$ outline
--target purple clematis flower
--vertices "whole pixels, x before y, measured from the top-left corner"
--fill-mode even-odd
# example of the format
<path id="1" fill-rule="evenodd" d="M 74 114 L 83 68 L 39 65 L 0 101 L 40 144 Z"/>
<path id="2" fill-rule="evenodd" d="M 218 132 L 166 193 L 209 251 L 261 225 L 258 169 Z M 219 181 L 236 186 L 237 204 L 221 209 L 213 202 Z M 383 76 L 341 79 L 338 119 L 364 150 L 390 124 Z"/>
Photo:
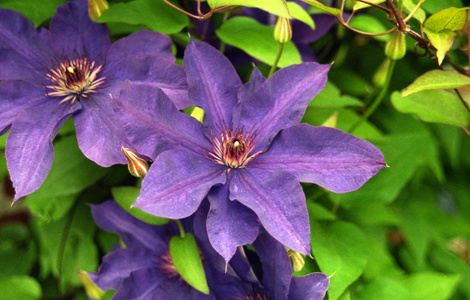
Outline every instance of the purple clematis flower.
<path id="1" fill-rule="evenodd" d="M 271 299 L 288 300 L 320 300 L 324 298 L 329 284 L 329 278 L 323 273 L 311 273 L 304 276 L 292 277 L 292 267 L 285 247 L 274 239 L 264 231 L 253 244 L 261 263 L 257 258 L 258 264 L 251 263 L 238 251 L 231 260 L 229 266 L 229 270 L 225 273 L 221 271 L 209 273 L 208 278 L 213 292 L 217 299 L 246 299 L 267 300 Z M 253 267 L 257 265 L 261 265 L 261 272 Z M 257 278 L 260 272 L 262 279 Z"/>
<path id="2" fill-rule="evenodd" d="M 171 300 L 176 299 L 211 300 L 215 299 L 213 295 L 206 295 L 196 290 L 190 286 L 181 278 L 172 261 L 169 252 L 168 244 L 171 237 L 179 234 L 176 225 L 172 224 L 157 226 L 145 223 L 135 218 L 124 211 L 113 201 L 108 201 L 96 206 L 92 204 L 92 212 L 94 220 L 101 229 L 116 233 L 120 236 L 126 247 L 118 247 L 104 257 L 102 264 L 97 273 L 89 273 L 91 279 L 103 290 L 115 290 L 116 292 L 112 299 L 134 300 L 163 299 Z"/>
<path id="3" fill-rule="evenodd" d="M 178 219 L 193 215 L 206 195 L 211 205 L 207 218 L 207 229 L 210 242 L 217 252 L 228 262 L 238 246 L 252 243 L 258 235 L 259 223 L 277 240 L 291 249 L 306 254 L 310 251 L 310 239 L 309 220 L 303 191 L 299 181 L 316 183 L 334 192 L 342 193 L 356 190 L 386 165 L 381 152 L 370 143 L 333 128 L 317 127 L 299 123 L 308 104 L 325 85 L 329 66 L 315 63 L 305 63 L 284 68 L 278 71 L 267 80 L 256 69 L 247 84 L 243 85 L 232 65 L 224 56 L 213 47 L 203 43 L 191 41 L 186 50 L 183 62 L 189 84 L 189 99 L 192 105 L 200 107 L 205 111 L 203 124 L 177 110 L 164 93 L 151 87 L 132 87 L 122 90 L 117 103 L 124 113 L 122 117 L 123 127 L 136 150 L 154 161 L 142 183 L 141 193 L 134 205 L 149 213 L 166 218 Z"/>
<path id="4" fill-rule="evenodd" d="M 121 145 L 128 145 L 128 141 L 117 124 L 113 101 L 109 95 L 114 94 L 129 83 L 139 84 L 146 83 L 163 89 L 179 108 L 187 106 L 187 86 L 183 69 L 174 63 L 175 58 L 171 55 L 171 40 L 162 34 L 148 31 L 141 31 L 120 40 L 111 45 L 108 30 L 105 25 L 92 22 L 88 15 L 87 0 L 74 0 L 60 6 L 51 21 L 49 31 L 43 28 L 35 29 L 32 23 L 17 12 L 0 8 L 0 97 L 0 135 L 10 130 L 6 148 L 7 163 L 16 193 L 14 201 L 37 190 L 48 175 L 53 159 L 52 140 L 65 121 L 73 114 L 79 147 L 88 158 L 105 167 L 126 161 L 120 150 Z"/>

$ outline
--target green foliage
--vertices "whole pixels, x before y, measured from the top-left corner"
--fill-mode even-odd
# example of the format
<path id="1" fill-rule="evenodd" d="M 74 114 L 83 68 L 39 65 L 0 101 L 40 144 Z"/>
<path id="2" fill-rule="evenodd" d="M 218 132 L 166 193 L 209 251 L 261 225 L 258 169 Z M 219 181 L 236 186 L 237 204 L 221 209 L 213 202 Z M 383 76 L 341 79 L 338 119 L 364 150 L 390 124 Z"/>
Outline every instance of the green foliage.
<path id="1" fill-rule="evenodd" d="M 0 296 L 0 300 L 37 300 L 41 299 L 41 288 L 38 282 L 33 278 L 29 276 L 23 275 L 24 276 L 17 275 L 19 276 L 4 277 L 0 277 L 0 289 L 1 291 Z"/>
<path id="2" fill-rule="evenodd" d="M 51 18 L 55 12 L 58 5 L 67 2 L 64 0 L 43 0 L 39 3 L 35 0 L 24 0 L 20 1 L 12 0 L 0 0 L 0 7 L 2 7 L 14 10 L 22 14 L 32 21 L 35 27 L 39 26 L 44 22 Z"/>
<path id="3" fill-rule="evenodd" d="M 250 55 L 269 65 L 273 64 L 280 46 L 273 38 L 274 28 L 270 26 L 263 25 L 252 19 L 247 17 L 234 17 L 225 22 L 216 32 L 218 37 L 224 42 L 235 47 L 240 48 Z M 289 65 L 301 63 L 301 58 L 299 52 L 292 42 L 285 43 L 283 54 L 278 64 L 279 67 L 284 67 Z"/>
<path id="4" fill-rule="evenodd" d="M 470 78 L 461 74 L 455 72 L 442 70 L 433 70 L 423 74 L 419 77 L 410 85 L 402 92 L 402 97 L 404 97 L 420 91 L 438 89 L 451 89 L 460 87 L 470 85 Z"/>
<path id="5" fill-rule="evenodd" d="M 262 9 L 268 12 L 282 17 L 289 18 L 290 16 L 288 9 L 283 0 L 278 0 L 207 0 L 208 4 L 213 8 L 232 5 L 241 5 L 249 7 L 254 7 Z"/>
<path id="6" fill-rule="evenodd" d="M 99 22 L 108 23 L 122 23 L 132 25 L 144 25 L 149 29 L 157 31 L 162 33 L 169 34 L 178 32 L 188 25 L 188 19 L 185 15 L 178 12 L 166 4 L 162 1 L 146 0 L 135 0 L 129 2 L 112 4 L 108 10 L 99 18 Z"/>
<path id="7" fill-rule="evenodd" d="M 197 245 L 197 243 L 194 237 L 191 233 L 187 233 L 184 237 L 175 236 L 170 240 L 169 249 L 172 260 L 181 277 L 191 286 L 205 294 L 209 294 L 209 286 L 208 288 L 206 277 Z"/>

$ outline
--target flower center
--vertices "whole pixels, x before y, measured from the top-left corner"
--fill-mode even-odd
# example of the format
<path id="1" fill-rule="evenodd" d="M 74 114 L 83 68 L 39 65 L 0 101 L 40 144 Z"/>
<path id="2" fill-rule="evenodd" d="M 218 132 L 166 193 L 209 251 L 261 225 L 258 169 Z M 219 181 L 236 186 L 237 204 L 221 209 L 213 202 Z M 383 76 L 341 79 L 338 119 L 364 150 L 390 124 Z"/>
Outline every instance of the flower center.
<path id="1" fill-rule="evenodd" d="M 64 97 L 59 104 L 60 104 L 70 101 L 71 105 L 78 99 L 79 101 L 82 97 L 86 98 L 93 93 L 97 93 L 97 89 L 101 88 L 107 77 L 100 77 L 99 74 L 103 67 L 103 65 L 95 64 L 95 61 L 90 61 L 85 57 L 73 59 L 65 58 L 61 62 L 50 68 L 46 76 L 50 83 L 46 85 L 46 89 L 52 90 L 45 95 L 55 97 Z"/>
<path id="2" fill-rule="evenodd" d="M 225 165 L 231 169 L 234 168 L 243 168 L 253 159 L 263 151 L 260 151 L 250 155 L 250 154 L 256 145 L 256 134 L 249 132 L 244 132 L 243 129 L 238 128 L 234 130 L 226 129 L 221 132 L 219 137 L 213 134 L 212 137 L 212 148 L 207 157 L 218 164 Z"/>
<path id="3" fill-rule="evenodd" d="M 164 255 L 160 256 L 161 261 L 158 265 L 158 267 L 167 277 L 168 278 L 172 278 L 179 277 L 180 275 L 174 264 L 172 260 L 169 252 L 166 252 Z"/>

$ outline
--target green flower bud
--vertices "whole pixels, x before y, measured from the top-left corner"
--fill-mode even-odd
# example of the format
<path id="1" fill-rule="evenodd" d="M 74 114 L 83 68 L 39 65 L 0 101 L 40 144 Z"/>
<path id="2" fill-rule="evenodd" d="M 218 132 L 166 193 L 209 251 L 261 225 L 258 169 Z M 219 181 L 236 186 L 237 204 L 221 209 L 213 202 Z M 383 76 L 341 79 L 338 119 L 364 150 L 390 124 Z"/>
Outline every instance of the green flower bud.
<path id="1" fill-rule="evenodd" d="M 109 5 L 106 0 L 88 0 L 88 8 L 90 19 L 95 22 L 99 19 L 99 18 L 109 7 Z"/>
<path id="2" fill-rule="evenodd" d="M 292 267 L 294 272 L 297 272 L 302 270 L 305 264 L 305 255 L 299 252 L 288 250 L 288 255 L 290 259 Z"/>
<path id="3" fill-rule="evenodd" d="M 291 40 L 292 36 L 292 32 L 290 20 L 286 18 L 282 17 L 279 17 L 275 26 L 274 31 L 274 39 L 280 43 L 282 44 L 286 43 Z"/>
<path id="4" fill-rule="evenodd" d="M 121 148 L 121 149 L 124 154 L 125 155 L 128 162 L 128 169 L 131 175 L 135 176 L 136 177 L 144 177 L 147 172 L 149 167 L 147 162 L 141 158 L 133 151 L 129 149 L 122 147 Z"/>
<path id="5" fill-rule="evenodd" d="M 98 300 L 103 298 L 105 294 L 103 290 L 102 290 L 95 284 L 92 281 L 86 272 L 82 270 L 78 269 L 76 272 L 79 278 L 82 283 L 88 297 L 92 299 L 96 299 Z"/>
<path id="6" fill-rule="evenodd" d="M 394 60 L 398 60 L 402 58 L 403 58 L 406 53 L 406 48 L 405 35 L 400 32 L 401 31 L 395 30 L 392 35 L 391 39 L 386 43 L 385 49 L 385 53 L 387 57 Z"/>

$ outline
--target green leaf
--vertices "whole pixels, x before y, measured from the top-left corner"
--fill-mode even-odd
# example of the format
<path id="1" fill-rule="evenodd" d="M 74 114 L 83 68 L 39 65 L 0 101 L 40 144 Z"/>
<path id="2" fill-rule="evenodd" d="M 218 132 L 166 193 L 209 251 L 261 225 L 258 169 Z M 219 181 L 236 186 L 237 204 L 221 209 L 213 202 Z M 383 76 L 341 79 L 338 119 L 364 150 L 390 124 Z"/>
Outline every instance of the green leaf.
<path id="1" fill-rule="evenodd" d="M 372 280 L 362 287 L 359 291 L 357 297 L 358 300 L 380 299 L 381 300 L 416 300 L 411 293 L 407 290 L 405 286 L 399 282 L 390 278 L 384 277 L 377 277 Z"/>
<path id="2" fill-rule="evenodd" d="M 421 23 L 423 23 L 424 22 L 426 18 L 426 14 L 422 8 L 420 7 L 413 16 L 413 17 Z M 403 5 L 405 9 L 408 13 L 412 13 L 410 12 L 413 11 L 416 6 L 416 4 L 411 0 L 403 0 Z"/>
<path id="3" fill-rule="evenodd" d="M 340 91 L 332 82 L 327 82 L 325 87 L 314 99 L 309 105 L 309 107 L 334 107 L 357 106 L 363 106 L 362 102 L 356 98 L 346 95 L 341 95 Z"/>
<path id="4" fill-rule="evenodd" d="M 10 277 L 0 277 L 0 300 L 37 300 L 41 299 L 41 287 L 37 281 L 33 278 L 28 276 L 12 276 Z"/>
<path id="5" fill-rule="evenodd" d="M 333 15 L 338 16 L 341 14 L 341 10 L 339 9 L 327 6 L 316 0 L 302 0 L 302 1 L 311 5 L 323 11 Z"/>
<path id="6" fill-rule="evenodd" d="M 289 12 L 285 4 L 282 0 L 207 0 L 207 2 L 211 8 L 215 8 L 225 6 L 238 5 L 250 7 L 254 7 L 259 8 L 273 14 L 287 18 L 291 18 Z"/>
<path id="7" fill-rule="evenodd" d="M 362 2 L 357 1 L 353 8 L 354 11 L 369 7 L 370 7 L 370 5 Z M 386 1 L 384 0 L 369 0 L 368 2 L 376 4 L 379 4 Z"/>
<path id="8" fill-rule="evenodd" d="M 56 10 L 57 6 L 66 2 L 66 0 L 44 0 L 40 1 L 34 0 L 24 0 L 20 1 L 14 0 L 0 0 L 0 7 L 6 8 L 17 11 L 33 22 L 34 26 L 37 27 L 53 16 Z"/>
<path id="9" fill-rule="evenodd" d="M 96 227 L 92 220 L 90 209 L 83 199 L 78 202 L 67 216 L 56 222 L 45 224 L 36 220 L 32 225 L 38 239 L 40 264 L 40 278 L 45 278 L 51 274 L 58 278 L 60 289 L 63 293 L 67 288 L 80 286 L 81 282 L 76 274 L 76 269 L 81 269 L 85 271 L 95 271 L 98 266 L 98 252 L 94 237 Z"/>
<path id="10" fill-rule="evenodd" d="M 426 90 L 443 89 L 451 89 L 460 87 L 470 85 L 470 78 L 466 76 L 452 71 L 438 70 L 432 70 L 427 72 L 420 76 L 402 92 L 402 97 L 404 97 L 420 91 Z"/>
<path id="11" fill-rule="evenodd" d="M 190 285 L 199 291 L 205 294 L 209 294 L 209 289 L 201 259 L 195 238 L 191 233 L 187 233 L 184 238 L 177 236 L 172 237 L 170 241 L 169 248 L 171 258 L 176 268 L 183 279 Z"/>
<path id="12" fill-rule="evenodd" d="M 438 63 L 441 64 L 446 54 L 451 48 L 454 38 L 456 35 L 455 31 L 460 30 L 465 26 L 467 16 L 466 12 L 467 8 L 448 7 L 448 8 L 439 11 L 431 16 L 425 21 L 423 30 L 430 40 L 432 44 L 437 50 Z"/>
<path id="13" fill-rule="evenodd" d="M 161 218 L 147 213 L 141 210 L 140 208 L 134 207 L 132 205 L 140 194 L 140 189 L 133 187 L 113 187 L 112 190 L 112 194 L 119 206 L 132 215 L 140 220 L 150 224 L 157 225 L 162 225 L 167 223 L 170 221 L 167 219 Z"/>
<path id="14" fill-rule="evenodd" d="M 390 28 L 385 27 L 383 23 L 376 18 L 370 15 L 358 15 L 354 16 L 349 24 L 352 27 L 359 30 L 371 33 L 382 33 L 388 30 Z M 390 34 L 385 34 L 387 35 L 374 36 L 372 37 L 380 41 L 387 42 L 390 38 Z"/>
<path id="15" fill-rule="evenodd" d="M 456 95 L 450 92 L 442 90 L 427 90 L 405 97 L 400 96 L 399 92 L 394 92 L 391 96 L 392 102 L 396 109 L 404 113 L 411 113 L 415 114 L 424 121 L 429 122 L 442 123 L 460 127 L 469 125 L 470 119 L 470 115 L 461 101 Z"/>
<path id="16" fill-rule="evenodd" d="M 462 7 L 463 5 L 462 1 L 460 0 L 426 0 L 428 1 L 424 1 L 421 7 L 429 13 L 431 14 L 443 9 L 450 7 Z"/>
<path id="17" fill-rule="evenodd" d="M 55 156 L 52 168 L 44 184 L 34 193 L 28 196 L 25 205 L 29 207 L 34 213 L 43 218 L 43 221 L 52 221 L 60 219 L 67 212 L 75 198 L 76 194 L 84 190 L 106 174 L 107 169 L 100 167 L 93 162 L 89 160 L 83 155 L 78 147 L 75 136 L 70 136 L 60 139 L 55 145 Z"/>
<path id="18" fill-rule="evenodd" d="M 328 290 L 329 300 L 336 300 L 344 292 L 346 288 L 360 276 L 364 268 L 367 258 L 368 253 L 366 240 L 364 234 L 356 227 L 352 224 L 344 222 L 335 222 L 327 226 L 322 226 L 318 223 L 314 223 L 311 229 L 311 242 L 313 254 L 321 270 L 329 276 L 333 275 L 330 279 L 330 284 Z"/>
<path id="19" fill-rule="evenodd" d="M 417 299 L 435 300 L 450 299 L 461 279 L 461 275 L 453 275 L 434 272 L 424 272 L 420 273 L 414 273 L 401 280 L 401 282 L 413 295 Z"/>
<path id="20" fill-rule="evenodd" d="M 26 225 L 19 223 L 7 223 L 0 228 L 0 264 L 1 276 L 26 275 L 30 273 L 37 258 L 37 249 L 32 236 L 29 231 Z"/>
<path id="21" fill-rule="evenodd" d="M 308 25 L 312 30 L 316 28 L 315 27 L 314 21 L 308 12 L 305 10 L 298 4 L 294 2 L 286 2 L 290 13 L 292 17 Z"/>
<path id="22" fill-rule="evenodd" d="M 312 201 L 307 201 L 307 207 L 310 219 L 314 222 L 321 220 L 334 220 L 336 219 L 336 215 L 335 215 L 324 207 Z"/>
<path id="23" fill-rule="evenodd" d="M 111 4 L 108 10 L 104 12 L 98 21 L 103 23 L 114 22 L 123 23 L 133 25 L 144 25 L 151 29 L 165 34 L 169 34 L 178 32 L 188 25 L 189 21 L 187 16 L 166 4 L 162 1 L 148 0 L 136 0 L 129 2 Z"/>
<path id="24" fill-rule="evenodd" d="M 429 29 L 437 33 L 443 30 L 447 30 L 454 31 L 461 30 L 465 25 L 467 17 L 466 10 L 469 8 L 464 8 L 448 7 L 448 8 L 441 10 L 434 14 L 429 17 L 424 23 L 424 27 Z"/>
<path id="25" fill-rule="evenodd" d="M 274 27 L 263 25 L 252 19 L 247 17 L 234 17 L 225 22 L 216 32 L 217 36 L 226 43 L 241 49 L 257 59 L 269 65 L 273 64 L 280 47 L 280 44 L 275 41 L 273 37 L 274 31 Z M 280 67 L 285 67 L 294 64 L 298 64 L 302 62 L 299 52 L 293 43 L 290 41 L 285 44 L 282 56 L 278 65 Z"/>

